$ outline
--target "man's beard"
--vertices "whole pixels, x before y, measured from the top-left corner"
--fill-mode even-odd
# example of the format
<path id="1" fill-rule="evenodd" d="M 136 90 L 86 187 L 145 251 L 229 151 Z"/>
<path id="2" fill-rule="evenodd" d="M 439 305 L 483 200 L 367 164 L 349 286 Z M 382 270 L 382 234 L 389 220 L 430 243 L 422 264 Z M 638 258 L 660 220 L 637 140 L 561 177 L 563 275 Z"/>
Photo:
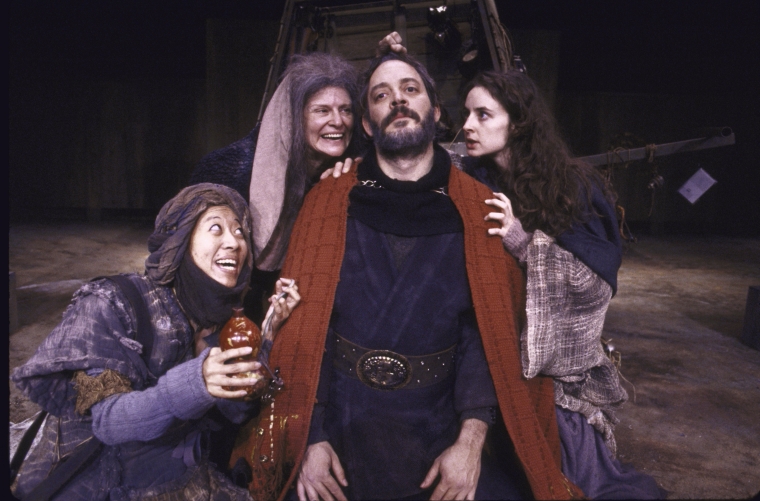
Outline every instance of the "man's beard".
<path id="1" fill-rule="evenodd" d="M 433 106 L 431 107 L 424 120 L 420 121 L 420 115 L 403 105 L 392 109 L 390 113 L 378 124 L 370 120 L 370 125 L 373 135 L 374 143 L 378 152 L 384 157 L 393 159 L 412 158 L 422 155 L 433 141 L 436 133 L 436 129 Z M 386 128 L 400 111 L 409 120 L 414 120 L 421 123 L 421 127 L 387 133 Z"/>

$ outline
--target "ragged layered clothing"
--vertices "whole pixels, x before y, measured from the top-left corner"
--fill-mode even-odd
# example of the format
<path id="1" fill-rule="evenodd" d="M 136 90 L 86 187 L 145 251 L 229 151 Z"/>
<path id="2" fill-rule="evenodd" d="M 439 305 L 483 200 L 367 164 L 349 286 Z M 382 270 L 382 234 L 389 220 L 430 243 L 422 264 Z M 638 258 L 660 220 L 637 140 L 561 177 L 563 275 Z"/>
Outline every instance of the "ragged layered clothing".
<path id="1" fill-rule="evenodd" d="M 33 401 L 49 412 L 39 445 L 29 454 L 19 475 L 17 495 L 22 499 L 45 477 L 57 458 L 68 455 L 81 443 L 95 435 L 104 444 L 93 461 L 58 493 L 54 499 L 123 500 L 165 496 L 158 499 L 251 499 L 211 466 L 204 455 L 207 448 L 204 437 L 208 431 L 219 426 L 207 414 L 215 405 L 231 420 L 242 421 L 249 404 L 214 398 L 206 390 L 201 368 L 209 349 L 193 358 L 193 332 L 170 287 L 160 286 L 146 276 L 129 275 L 146 302 L 155 334 L 152 353 L 146 362 L 141 355 L 142 346 L 136 339 L 137 319 L 125 295 L 109 279 L 86 283 L 76 294 L 62 321 L 40 346 L 30 360 L 13 373 L 12 379 Z M 127 386 L 117 390 L 118 394 L 98 401 L 83 415 L 75 410 L 79 393 L 73 379 L 75 374 L 96 378 L 109 370 L 126 380 Z M 221 497 L 209 497 L 209 491 Z"/>
<path id="2" fill-rule="evenodd" d="M 502 239 L 505 247 L 526 271 L 526 321 L 521 334 L 521 360 L 524 377 L 549 376 L 554 379 L 557 420 L 562 448 L 562 472 L 592 499 L 658 499 L 664 496 L 654 479 L 615 459 L 616 445 L 613 430 L 617 420 L 614 412 L 627 398 L 615 363 L 605 354 L 601 340 L 606 311 L 617 288 L 617 273 L 621 263 L 621 242 L 614 209 L 597 187 L 593 187 L 591 196 L 582 218 L 568 230 L 553 238 L 538 230 L 526 234 L 519 220 L 515 220 Z M 500 192 L 494 168 L 475 158 L 452 155 L 452 160 L 466 172 L 489 186 L 495 192 Z"/>
<path id="3" fill-rule="evenodd" d="M 614 411 L 627 400 L 627 393 L 621 385 L 618 369 L 604 352 L 601 339 L 605 317 L 610 301 L 617 288 L 617 274 L 621 261 L 621 242 L 614 210 L 599 189 L 593 189 L 590 206 L 586 209 L 583 220 L 554 239 L 539 230 L 527 234 L 517 220 L 504 237 L 504 244 L 525 269 L 527 278 L 526 323 L 521 334 L 523 375 L 528 379 L 540 374 L 553 377 L 555 382 L 555 401 L 558 406 L 581 414 L 600 433 L 614 457 L 616 450 L 614 426 L 618 421 Z M 487 185 L 496 192 L 500 191 L 491 169 L 475 158 L 452 156 L 453 161 L 466 172 Z"/>
<path id="4" fill-rule="evenodd" d="M 214 406 L 230 420 L 241 423 L 250 404 L 211 397 L 202 370 L 210 349 L 194 356 L 195 336 L 225 323 L 248 284 L 253 260 L 250 249 L 251 219 L 244 199 L 231 188 L 203 182 L 183 189 L 160 209 L 153 232 L 149 237 L 145 276 L 130 274 L 95 280 L 81 287 L 60 322 L 28 361 L 13 372 L 12 380 L 34 402 L 50 413 L 42 432 L 44 440 L 30 453 L 21 470 L 16 494 L 23 498 L 38 487 L 53 491 L 54 499 L 123 500 L 250 499 L 247 492 L 232 485 L 207 459 L 209 451 L 208 432 L 218 427 L 209 416 Z M 248 250 L 234 287 L 224 286 L 201 270 L 188 251 L 194 230 L 207 209 L 223 205 L 235 214 Z M 85 461 L 86 466 L 68 475 L 63 484 L 46 479 L 49 472 L 68 459 Z M 203 339 L 212 346 L 219 337 L 212 333 Z M 65 468 L 51 475 L 64 477 Z"/>

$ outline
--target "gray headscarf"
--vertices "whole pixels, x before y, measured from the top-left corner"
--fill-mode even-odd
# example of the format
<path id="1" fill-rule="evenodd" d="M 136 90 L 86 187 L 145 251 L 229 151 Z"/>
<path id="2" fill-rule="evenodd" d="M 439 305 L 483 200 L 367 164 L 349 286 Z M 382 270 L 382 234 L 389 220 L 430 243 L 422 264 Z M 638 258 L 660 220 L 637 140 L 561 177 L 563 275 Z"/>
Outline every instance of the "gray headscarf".
<path id="1" fill-rule="evenodd" d="M 173 282 L 176 273 L 187 251 L 192 233 L 199 218 L 208 208 L 215 206 L 228 206 L 240 220 L 248 248 L 248 253 L 243 271 L 238 279 L 238 283 L 248 283 L 253 262 L 251 236 L 252 232 L 251 218 L 246 202 L 234 189 L 221 185 L 209 183 L 202 183 L 185 188 L 162 207 L 156 219 L 154 231 L 148 239 L 148 248 L 151 253 L 145 262 L 145 274 L 158 284 L 167 285 Z"/>
<path id="2" fill-rule="evenodd" d="M 146 260 L 146 275 L 161 285 L 173 284 L 176 296 L 188 318 L 202 328 L 221 325 L 231 317 L 232 308 L 241 304 L 244 293 L 248 288 L 253 262 L 251 237 L 252 231 L 250 214 L 243 198 L 234 189 L 221 185 L 204 183 L 185 188 L 162 208 L 157 218 L 153 234 L 149 237 L 148 246 L 151 253 Z M 240 221 L 247 244 L 247 258 L 234 287 L 227 287 L 209 276 L 197 266 L 188 251 L 193 230 L 201 216 L 209 207 L 228 206 Z"/>
<path id="3" fill-rule="evenodd" d="M 258 269 L 272 271 L 282 267 L 287 249 L 291 229 L 312 180 L 305 158 L 309 148 L 304 130 L 303 111 L 312 95 L 327 87 L 337 87 L 345 90 L 351 99 L 354 117 L 352 145 L 356 143 L 360 133 L 360 118 L 356 110 L 358 99 L 358 88 L 356 71 L 351 63 L 336 55 L 315 52 L 307 55 L 293 55 L 286 72 L 267 106 L 263 116 L 253 163 L 249 193 L 250 210 L 255 224 L 254 230 L 255 260 Z M 344 155 L 352 154 L 349 148 Z"/>

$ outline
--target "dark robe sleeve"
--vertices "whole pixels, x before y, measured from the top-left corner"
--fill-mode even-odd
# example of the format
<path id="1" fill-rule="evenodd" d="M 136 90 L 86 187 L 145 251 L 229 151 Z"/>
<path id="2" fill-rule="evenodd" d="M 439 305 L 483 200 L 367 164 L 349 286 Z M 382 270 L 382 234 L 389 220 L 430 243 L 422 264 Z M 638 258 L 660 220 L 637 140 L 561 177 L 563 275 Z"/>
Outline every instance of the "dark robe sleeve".
<path id="1" fill-rule="evenodd" d="M 584 209 L 584 223 L 574 223 L 571 229 L 557 236 L 556 241 L 558 245 L 571 253 L 611 286 L 614 296 L 617 290 L 617 274 L 622 262 L 622 241 L 618 229 L 615 208 L 605 199 L 601 189 L 595 187 L 592 193 L 592 207 Z"/>
<path id="2" fill-rule="evenodd" d="M 209 153 L 199 161 L 190 177 L 189 185 L 207 182 L 225 185 L 234 189 L 247 201 L 249 200 L 249 191 L 251 179 L 252 166 L 257 144 L 260 127 L 260 122 L 248 135 L 232 144 Z"/>
<path id="3" fill-rule="evenodd" d="M 331 330 L 327 336 L 325 348 L 320 371 L 320 378 L 310 426 L 308 441 L 309 445 L 323 441 L 327 441 L 329 437 L 324 428 L 325 410 L 329 397 L 332 365 L 335 349 L 335 341 Z"/>
<path id="4" fill-rule="evenodd" d="M 480 419 L 490 425 L 494 423 L 496 408 L 498 404 L 493 383 L 485 356 L 473 309 L 469 311 L 460 318 L 462 326 L 462 333 L 457 350 L 456 363 L 456 376 L 454 404 L 461 421 L 472 418 Z"/>

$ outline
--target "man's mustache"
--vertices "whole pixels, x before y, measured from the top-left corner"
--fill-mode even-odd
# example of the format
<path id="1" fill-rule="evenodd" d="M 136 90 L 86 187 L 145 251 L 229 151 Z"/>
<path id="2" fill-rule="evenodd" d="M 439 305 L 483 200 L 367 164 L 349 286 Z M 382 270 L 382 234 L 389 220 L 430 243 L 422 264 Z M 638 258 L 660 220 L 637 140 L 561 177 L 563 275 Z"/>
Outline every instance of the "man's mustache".
<path id="1" fill-rule="evenodd" d="M 389 114 L 381 121 L 380 128 L 383 130 L 393 121 L 397 118 L 397 115 L 401 115 L 404 117 L 408 117 L 418 122 L 422 121 L 420 115 L 414 111 L 403 105 L 400 105 L 393 108 Z"/>

